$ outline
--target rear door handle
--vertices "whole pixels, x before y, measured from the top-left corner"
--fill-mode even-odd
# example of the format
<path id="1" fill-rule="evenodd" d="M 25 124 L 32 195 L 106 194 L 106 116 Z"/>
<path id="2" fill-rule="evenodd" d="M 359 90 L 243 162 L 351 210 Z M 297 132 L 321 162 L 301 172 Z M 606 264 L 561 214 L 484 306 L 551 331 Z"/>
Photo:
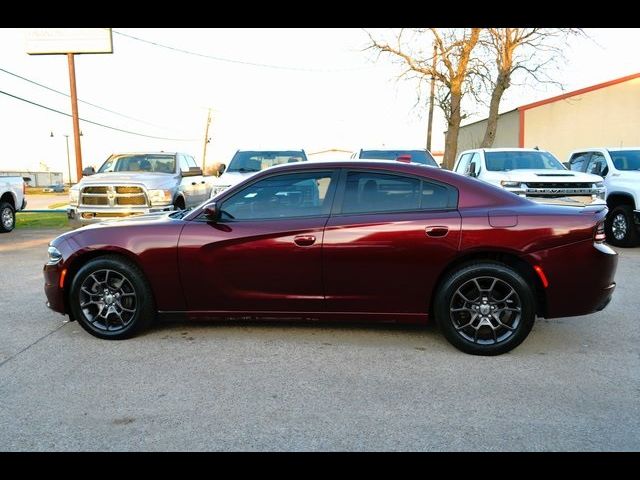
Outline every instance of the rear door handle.
<path id="1" fill-rule="evenodd" d="M 449 230 L 448 227 L 444 226 L 430 226 L 425 228 L 425 232 L 427 236 L 434 237 L 442 237 L 446 236 Z"/>
<path id="2" fill-rule="evenodd" d="M 206 182 L 205 181 L 201 181 L 201 184 L 205 184 Z"/>
<path id="3" fill-rule="evenodd" d="M 312 235 L 300 235 L 295 237 L 294 238 L 294 243 L 299 246 L 310 246 L 314 244 L 316 240 L 316 237 Z"/>

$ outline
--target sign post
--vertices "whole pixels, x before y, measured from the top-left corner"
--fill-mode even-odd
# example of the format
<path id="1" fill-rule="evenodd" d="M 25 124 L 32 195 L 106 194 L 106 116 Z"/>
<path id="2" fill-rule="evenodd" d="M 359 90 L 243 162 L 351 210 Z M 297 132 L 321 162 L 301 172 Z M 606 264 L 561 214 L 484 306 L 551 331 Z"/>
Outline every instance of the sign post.
<path id="1" fill-rule="evenodd" d="M 63 54 L 67 56 L 70 82 L 70 92 L 76 164 L 77 179 L 78 183 L 82 177 L 82 160 L 77 95 L 74 55 L 92 53 L 113 53 L 112 38 L 112 32 L 110 28 L 67 28 L 49 29 L 29 29 L 26 35 L 26 53 L 32 55 L 50 55 Z"/>

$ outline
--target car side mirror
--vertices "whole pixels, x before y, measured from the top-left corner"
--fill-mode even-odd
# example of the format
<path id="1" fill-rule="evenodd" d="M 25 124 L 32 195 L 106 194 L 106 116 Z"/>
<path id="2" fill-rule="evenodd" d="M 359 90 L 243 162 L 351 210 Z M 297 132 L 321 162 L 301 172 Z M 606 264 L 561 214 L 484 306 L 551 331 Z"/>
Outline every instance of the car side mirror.
<path id="1" fill-rule="evenodd" d="M 219 221 L 221 212 L 216 202 L 214 202 L 205 206 L 203 210 L 204 215 L 209 222 L 215 223 Z"/>
<path id="2" fill-rule="evenodd" d="M 467 175 L 475 178 L 476 176 L 477 178 L 477 169 L 476 164 L 475 162 L 471 162 L 467 170 Z"/>
<path id="3" fill-rule="evenodd" d="M 89 167 L 84 168 L 82 172 L 83 176 L 90 176 L 95 174 L 95 171 L 94 167 L 91 166 Z"/>
<path id="4" fill-rule="evenodd" d="M 218 176 L 221 176 L 226 170 L 226 165 L 224 164 L 219 164 L 217 171 L 218 171 Z"/>

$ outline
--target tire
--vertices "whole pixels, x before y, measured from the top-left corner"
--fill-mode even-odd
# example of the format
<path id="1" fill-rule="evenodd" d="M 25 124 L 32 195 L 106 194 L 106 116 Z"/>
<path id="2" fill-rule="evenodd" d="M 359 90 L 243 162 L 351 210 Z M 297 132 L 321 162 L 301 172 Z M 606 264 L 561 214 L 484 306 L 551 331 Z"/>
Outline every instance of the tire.
<path id="1" fill-rule="evenodd" d="M 12 231 L 15 227 L 15 216 L 16 218 L 15 210 L 10 203 L 4 202 L 0 202 L 0 233 L 7 233 Z"/>
<path id="2" fill-rule="evenodd" d="M 434 299 L 434 311 L 437 323 L 444 335 L 451 344 L 463 352 L 475 355 L 491 356 L 505 353 L 513 349 L 523 342 L 532 329 L 535 318 L 535 299 L 530 286 L 518 272 L 504 264 L 487 261 L 465 265 L 450 274 L 440 286 Z"/>
<path id="3" fill-rule="evenodd" d="M 640 244 L 640 240 L 634 218 L 634 214 L 632 206 L 628 205 L 619 205 L 610 211 L 605 221 L 605 229 L 607 241 L 611 245 L 623 247 L 633 247 Z"/>
<path id="4" fill-rule="evenodd" d="M 186 206 L 184 199 L 182 197 L 178 197 L 175 201 L 174 204 L 174 208 L 177 210 L 183 210 L 187 207 Z"/>
<path id="5" fill-rule="evenodd" d="M 73 316 L 86 331 L 98 338 L 116 340 L 130 338 L 149 326 L 155 315 L 155 305 L 151 289 L 143 274 L 137 266 L 124 258 L 114 255 L 109 255 L 91 259 L 77 272 L 72 281 L 69 296 L 69 303 Z M 108 283 L 108 293 L 105 293 L 105 283 Z"/>

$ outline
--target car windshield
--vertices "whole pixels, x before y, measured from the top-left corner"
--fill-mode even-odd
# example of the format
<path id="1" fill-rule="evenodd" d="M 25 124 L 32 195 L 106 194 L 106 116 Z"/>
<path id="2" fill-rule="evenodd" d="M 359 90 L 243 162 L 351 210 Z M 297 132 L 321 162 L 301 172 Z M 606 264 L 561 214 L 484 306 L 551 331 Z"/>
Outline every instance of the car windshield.
<path id="1" fill-rule="evenodd" d="M 227 172 L 257 172 L 276 165 L 305 161 L 306 157 L 302 151 L 242 151 L 235 154 L 230 163 Z"/>
<path id="2" fill-rule="evenodd" d="M 624 151 L 611 151 L 609 152 L 612 159 L 614 165 L 616 169 L 624 171 L 640 170 L 640 150 L 626 150 Z"/>
<path id="3" fill-rule="evenodd" d="M 109 158 L 99 169 L 97 173 L 118 172 L 140 172 L 163 173 L 175 173 L 176 170 L 175 155 L 151 154 L 127 154 L 125 155 L 116 155 Z"/>
<path id="4" fill-rule="evenodd" d="M 438 166 L 437 162 L 434 159 L 429 152 L 422 150 L 362 150 L 360 154 L 360 159 L 396 160 L 401 156 L 409 156 L 411 162 L 427 165 Z"/>
<path id="5" fill-rule="evenodd" d="M 561 170 L 566 170 L 562 164 L 550 153 L 541 151 L 500 151 L 498 152 L 485 152 L 485 157 L 487 170 L 492 171 L 506 171 L 522 169 L 538 169 Z"/>

